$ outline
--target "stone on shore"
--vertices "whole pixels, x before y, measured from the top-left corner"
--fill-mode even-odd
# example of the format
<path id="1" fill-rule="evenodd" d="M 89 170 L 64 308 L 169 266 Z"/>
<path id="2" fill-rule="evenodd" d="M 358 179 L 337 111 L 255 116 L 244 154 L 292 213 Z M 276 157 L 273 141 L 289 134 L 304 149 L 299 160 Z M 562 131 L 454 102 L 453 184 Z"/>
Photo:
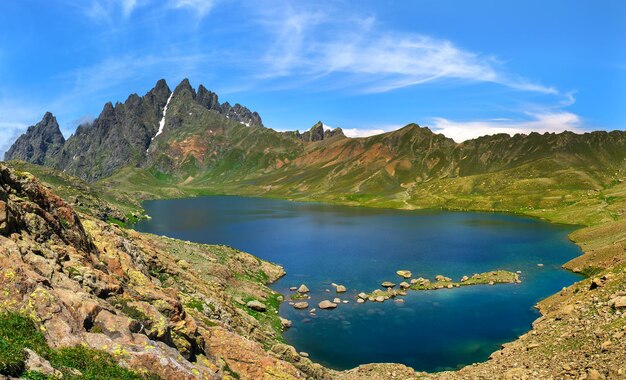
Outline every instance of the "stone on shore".
<path id="1" fill-rule="evenodd" d="M 281 317 L 279 317 L 283 330 L 285 330 L 291 327 L 292 327 L 292 321 L 289 320 L 285 318 Z"/>
<path id="2" fill-rule="evenodd" d="M 405 289 L 409 288 L 410 286 L 410 284 L 404 281 L 399 284 L 400 288 Z"/>
<path id="3" fill-rule="evenodd" d="M 376 302 L 383 302 L 385 301 L 385 297 L 383 296 L 377 296 L 375 299 Z"/>
<path id="4" fill-rule="evenodd" d="M 358 297 L 362 299 L 367 299 L 368 297 L 368 295 L 366 293 L 362 292 L 358 294 Z"/>
<path id="5" fill-rule="evenodd" d="M 251 300 L 253 301 L 250 301 L 245 305 L 249 308 L 255 311 L 261 312 L 265 312 L 266 310 L 266 306 L 262 303 L 256 300 Z"/>
<path id="6" fill-rule="evenodd" d="M 360 304 L 365 303 L 365 299 L 361 298 L 358 298 L 357 300 L 357 304 L 358 303 Z"/>
<path id="7" fill-rule="evenodd" d="M 299 309 L 304 309 L 308 308 L 309 305 L 308 302 L 296 302 L 293 306 L 294 308 Z"/>
<path id="8" fill-rule="evenodd" d="M 609 301 L 609 304 L 612 308 L 617 309 L 621 309 L 626 308 L 626 296 L 619 296 L 615 298 L 614 298 Z"/>
<path id="9" fill-rule="evenodd" d="M 337 307 L 337 304 L 329 301 L 330 300 L 322 300 L 318 305 L 319 308 L 322 309 L 333 309 Z"/>
<path id="10" fill-rule="evenodd" d="M 469 280 L 469 277 L 465 275 L 461 278 L 461 282 L 465 282 L 465 281 Z"/>

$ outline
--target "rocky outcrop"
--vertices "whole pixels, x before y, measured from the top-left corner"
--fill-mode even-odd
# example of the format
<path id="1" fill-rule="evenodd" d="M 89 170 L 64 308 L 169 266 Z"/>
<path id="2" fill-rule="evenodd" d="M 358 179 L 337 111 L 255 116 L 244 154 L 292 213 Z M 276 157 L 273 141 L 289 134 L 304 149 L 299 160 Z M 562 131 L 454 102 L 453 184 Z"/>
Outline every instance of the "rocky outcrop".
<path id="1" fill-rule="evenodd" d="M 316 124 L 307 131 L 301 134 L 299 131 L 291 132 L 285 132 L 305 142 L 312 142 L 326 140 L 333 137 L 338 136 L 346 137 L 345 136 L 341 128 L 329 129 L 325 129 L 324 125 L 320 120 Z"/>
<path id="2" fill-rule="evenodd" d="M 263 127 L 263 124 L 261 118 L 257 112 L 253 112 L 238 103 L 233 106 L 226 102 L 220 106 L 221 114 L 225 115 L 229 119 L 236 121 L 247 126 L 251 126 L 253 125 Z"/>
<path id="3" fill-rule="evenodd" d="M 3 311 L 17 311 L 32 317 L 44 333 L 49 345 L 54 348 L 81 345 L 108 352 L 122 365 L 134 370 L 156 374 L 162 378 L 200 378 L 215 379 L 229 376 L 249 379 L 281 377 L 286 379 L 312 377 L 319 372 L 322 379 L 327 370 L 312 366 L 302 368 L 265 351 L 278 342 L 279 332 L 272 326 L 281 325 L 275 303 L 249 302 L 250 307 L 260 311 L 261 305 L 267 310 L 262 319 L 255 318 L 235 298 L 278 299 L 279 295 L 261 283 L 244 278 L 268 278 L 273 281 L 283 275 L 282 268 L 227 247 L 202 245 L 145 235 L 78 214 L 70 206 L 27 173 L 19 173 L 0 165 L 0 288 L 0 303 Z M 34 355 L 29 355 L 29 366 L 54 373 L 47 363 Z"/>
<path id="4" fill-rule="evenodd" d="M 65 139 L 59 128 L 56 118 L 48 111 L 39 123 L 33 126 L 29 127 L 25 133 L 17 139 L 4 156 L 4 160 L 20 160 L 42 165 L 53 165 L 64 145 Z"/>

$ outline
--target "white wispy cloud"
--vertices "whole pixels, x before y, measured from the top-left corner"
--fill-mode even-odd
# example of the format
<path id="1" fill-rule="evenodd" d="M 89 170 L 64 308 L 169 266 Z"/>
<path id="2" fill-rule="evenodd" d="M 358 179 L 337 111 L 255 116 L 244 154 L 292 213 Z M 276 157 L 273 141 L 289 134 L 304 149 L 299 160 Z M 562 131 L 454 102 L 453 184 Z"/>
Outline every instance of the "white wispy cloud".
<path id="1" fill-rule="evenodd" d="M 4 153 L 17 138 L 26 131 L 27 127 L 36 123 L 37 119 L 44 115 L 39 113 L 39 106 L 25 106 L 24 103 L 13 100 L 8 100 L 4 98 L 0 100 L 0 160 L 4 159 Z"/>
<path id="2" fill-rule="evenodd" d="M 354 138 L 367 137 L 381 134 L 399 129 L 403 127 L 403 125 L 382 125 L 380 126 L 369 127 L 363 128 L 351 128 L 343 129 L 343 131 L 346 136 Z"/>
<path id="3" fill-rule="evenodd" d="M 529 114 L 527 120 L 498 119 L 465 121 L 455 121 L 442 118 L 434 118 L 430 128 L 437 133 L 441 133 L 457 142 L 461 142 L 482 136 L 503 133 L 511 135 L 520 133 L 525 134 L 532 132 L 553 132 L 558 133 L 566 130 L 579 133 L 585 131 L 582 125 L 581 118 L 577 115 L 573 113 L 564 111 L 558 111 L 554 112 L 549 112 Z"/>
<path id="4" fill-rule="evenodd" d="M 129 88 L 128 83 L 132 83 L 156 72 L 161 73 L 157 79 L 162 77 L 181 79 L 198 73 L 199 68 L 210 60 L 209 56 L 201 54 L 177 55 L 172 54 L 154 55 L 138 55 L 131 54 L 122 56 L 108 58 L 88 67 L 84 67 L 59 74 L 55 79 L 60 84 L 68 90 L 50 105 L 54 108 L 62 108 L 63 104 L 81 98 L 97 95 L 122 85 Z M 170 83 L 170 86 L 174 86 L 178 83 Z"/>
<path id="5" fill-rule="evenodd" d="M 4 122 L 0 121 L 0 160 L 4 159 L 4 153 L 11 145 L 27 128 L 27 124 L 22 123 L 18 122 Z"/>
<path id="6" fill-rule="evenodd" d="M 150 7 L 154 10 L 169 9 L 187 9 L 191 11 L 197 19 L 201 19 L 211 11 L 217 0 L 167 0 L 163 1 L 159 0 L 63 0 L 67 4 L 73 6 L 78 9 L 86 16 L 95 21 L 112 25 L 121 20 L 125 20 L 131 17 L 134 11 L 140 8 L 145 8 Z M 120 20 L 118 15 L 124 16 Z"/>
<path id="7" fill-rule="evenodd" d="M 201 19 L 209 13 L 215 5 L 216 0 L 170 0 L 171 7 L 178 8 L 188 9 L 193 11 L 196 16 Z"/>
<path id="8" fill-rule="evenodd" d="M 323 12 L 319 7 L 312 10 L 301 7 L 296 11 L 291 7 L 280 9 L 263 10 L 260 23 L 274 36 L 274 42 L 262 58 L 267 68 L 261 75 L 266 78 L 297 77 L 307 76 L 317 78 L 334 74 L 342 74 L 348 78 L 341 79 L 345 85 L 361 87 L 363 91 L 378 93 L 440 80 L 454 80 L 470 82 L 488 82 L 495 83 L 517 90 L 557 95 L 559 90 L 508 72 L 503 63 L 493 56 L 471 51 L 458 46 L 449 40 L 421 34 L 397 33 L 378 25 L 374 17 L 368 16 L 340 20 L 333 18 L 330 11 Z"/>

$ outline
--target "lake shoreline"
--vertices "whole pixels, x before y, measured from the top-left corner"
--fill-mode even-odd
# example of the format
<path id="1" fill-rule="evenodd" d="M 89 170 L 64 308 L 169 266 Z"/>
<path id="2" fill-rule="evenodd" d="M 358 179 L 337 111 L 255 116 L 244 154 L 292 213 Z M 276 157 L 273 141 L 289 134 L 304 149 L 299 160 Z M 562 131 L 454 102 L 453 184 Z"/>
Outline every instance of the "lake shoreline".
<path id="1" fill-rule="evenodd" d="M 524 217 L 520 218 L 520 216 L 500 213 L 484 212 L 480 211 L 476 212 L 464 212 L 454 211 L 450 212 L 439 210 L 399 210 L 384 208 L 386 209 L 363 207 L 350 207 L 346 205 L 330 205 L 325 203 L 315 202 L 316 203 L 308 202 L 304 203 L 295 201 L 297 202 L 286 202 L 283 204 L 290 204 L 296 206 L 307 208 L 315 208 L 319 207 L 325 210 L 327 206 L 331 206 L 331 210 L 335 210 L 334 206 L 341 206 L 340 210 L 350 212 L 358 213 L 362 212 L 369 215 L 370 211 L 372 211 L 374 215 L 381 215 L 385 216 L 392 215 L 402 215 L 402 218 L 411 217 L 422 218 L 426 218 L 429 216 L 434 216 L 441 219 L 444 216 L 449 217 L 449 216 L 466 218 L 469 222 L 477 218 L 481 221 L 481 218 L 487 218 L 487 221 L 495 217 L 494 221 L 500 220 L 504 221 L 509 220 L 509 216 L 518 223 L 522 223 L 519 225 L 515 224 L 507 225 L 507 228 L 517 230 L 518 228 L 522 228 L 530 223 L 530 225 L 534 225 L 534 223 L 545 223 L 545 222 L 532 217 Z M 259 251 L 254 249 L 250 250 L 251 245 L 247 247 L 235 244 L 226 243 L 222 241 L 219 242 L 215 241 L 201 241 L 205 243 L 213 243 L 226 244 L 234 246 L 245 251 L 251 252 L 256 255 L 261 257 L 265 260 L 276 262 L 284 266 L 288 274 L 292 273 L 297 274 L 298 270 L 293 270 L 291 266 L 284 263 L 284 262 L 275 260 L 270 257 L 259 254 Z M 256 197 L 236 197 L 220 196 L 218 197 L 214 197 L 218 203 L 223 202 L 228 199 L 239 198 L 246 200 L 246 202 L 251 202 L 255 205 L 256 199 L 264 200 L 265 204 L 272 204 L 272 200 Z M 283 294 L 288 294 L 284 289 L 280 288 L 281 286 L 286 287 L 286 285 L 298 285 L 300 284 L 287 283 L 292 280 L 283 278 L 284 282 L 280 282 L 281 285 L 271 287 Z M 181 205 L 189 201 L 193 202 L 197 197 L 189 199 L 181 199 L 177 200 L 176 207 L 182 207 Z M 185 240 L 193 240 L 188 237 L 172 235 L 170 236 Z M 487 228 L 492 228 L 487 225 L 483 227 L 479 224 L 475 226 L 473 224 L 469 224 L 470 227 Z M 315 292 L 324 297 L 324 290 L 320 288 Z M 342 277 L 338 276 L 330 277 L 338 282 L 342 281 Z M 534 267 L 538 262 L 536 258 L 529 262 L 532 262 Z M 213 217 L 220 220 L 219 213 L 213 215 Z M 291 319 L 288 314 L 287 316 L 281 312 L 281 316 Z M 530 322 L 536 318 L 535 315 L 528 323 L 528 328 L 530 328 Z M 578 251 L 576 248 L 576 253 L 568 256 L 570 258 L 575 256 Z M 315 305 L 322 300 L 314 300 Z M 158 223 L 159 218 L 155 215 L 154 221 L 155 219 Z M 404 213 L 404 211 L 415 211 L 412 213 Z M 566 239 L 563 240 L 571 243 L 571 239 Z M 323 287 L 322 283 L 320 283 L 315 286 Z M 198 211 L 198 207 L 196 206 L 193 211 Z M 382 211 L 382 213 L 375 212 L 377 209 Z M 144 231 L 147 232 L 158 233 L 160 232 L 148 231 Z M 462 274 L 462 271 L 458 273 L 460 278 Z M 456 275 L 453 270 L 450 274 Z M 534 306 L 535 302 L 533 302 L 530 306 Z M 354 302 L 356 299 L 349 298 Z M 567 225 L 563 225 L 563 227 L 570 227 Z M 339 307 L 343 308 L 346 306 L 342 305 Z M 560 260 L 558 266 L 562 264 Z M 292 206 L 284 206 L 288 208 Z M 424 213 L 418 212 L 420 211 L 424 211 Z M 171 213 L 167 213 L 171 217 Z M 432 273 L 433 277 L 436 273 Z M 332 296 L 329 300 L 333 300 Z M 468 272 L 471 273 L 478 273 L 476 272 Z M 197 202 L 203 202 L 202 200 Z M 282 200 L 278 201 L 282 203 Z M 385 212 L 389 210 L 389 213 Z M 180 223 L 176 224 L 180 226 Z M 524 331 L 528 331 L 525 328 Z M 495 350 L 498 347 L 494 347 Z M 488 356 L 488 353 L 484 354 Z M 297 319 L 296 324 L 298 325 Z M 515 269 L 520 269 L 516 267 Z"/>

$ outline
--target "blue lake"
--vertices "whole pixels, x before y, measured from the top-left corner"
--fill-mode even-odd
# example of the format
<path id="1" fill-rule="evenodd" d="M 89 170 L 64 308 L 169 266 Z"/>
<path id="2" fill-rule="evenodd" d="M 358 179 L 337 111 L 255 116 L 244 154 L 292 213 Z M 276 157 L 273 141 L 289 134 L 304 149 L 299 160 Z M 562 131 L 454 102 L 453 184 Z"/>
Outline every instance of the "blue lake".
<path id="1" fill-rule="evenodd" d="M 580 249 L 568 240 L 567 235 L 575 228 L 507 214 L 388 210 L 251 198 L 217 196 L 187 199 L 148 201 L 143 204 L 152 219 L 136 224 L 137 230 L 203 243 L 226 244 L 284 266 L 287 275 L 271 287 L 288 296 L 290 287 L 305 283 L 311 290 L 310 307 L 317 307 L 319 301 L 336 297 L 351 301 L 332 310 L 318 310 L 314 317 L 305 310 L 296 310 L 285 301 L 281 306 L 280 315 L 293 321 L 293 327 L 284 333 L 285 339 L 299 351 L 306 351 L 314 361 L 336 369 L 345 369 L 372 362 L 398 362 L 426 372 L 452 369 L 484 360 L 503 343 L 513 340 L 530 329 L 532 321 L 540 316 L 533 306 L 539 301 L 582 278 L 560 268 L 563 263 L 581 254 Z M 387 280 L 398 283 L 402 280 L 394 273 L 401 268 L 411 270 L 414 277 L 434 278 L 438 273 L 458 280 L 463 276 L 498 269 L 521 272 L 522 284 L 482 285 L 431 291 L 410 291 L 401 305 L 395 302 L 357 304 L 353 299 L 359 291 L 371 291 Z M 332 282 L 348 287 L 347 293 L 336 295 Z"/>

